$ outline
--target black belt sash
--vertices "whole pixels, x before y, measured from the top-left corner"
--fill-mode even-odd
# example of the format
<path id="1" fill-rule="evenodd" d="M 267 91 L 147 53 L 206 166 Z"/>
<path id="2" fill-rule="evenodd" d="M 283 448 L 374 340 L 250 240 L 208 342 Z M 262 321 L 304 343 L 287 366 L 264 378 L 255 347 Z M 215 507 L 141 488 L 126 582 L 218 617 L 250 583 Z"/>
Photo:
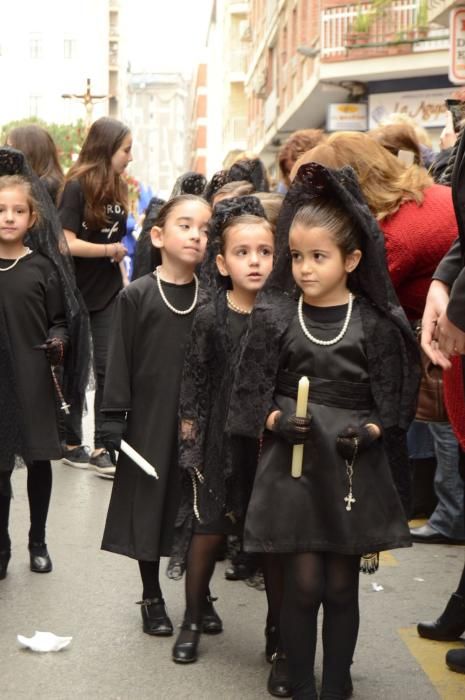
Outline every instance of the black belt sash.
<path id="1" fill-rule="evenodd" d="M 374 404 L 369 383 L 360 382 L 336 381 L 318 378 L 309 377 L 310 382 L 309 401 L 315 403 L 336 407 L 360 410 L 371 410 Z M 297 398 L 298 384 L 301 376 L 293 372 L 281 370 L 278 375 L 276 394 L 280 394 L 295 399 Z"/>

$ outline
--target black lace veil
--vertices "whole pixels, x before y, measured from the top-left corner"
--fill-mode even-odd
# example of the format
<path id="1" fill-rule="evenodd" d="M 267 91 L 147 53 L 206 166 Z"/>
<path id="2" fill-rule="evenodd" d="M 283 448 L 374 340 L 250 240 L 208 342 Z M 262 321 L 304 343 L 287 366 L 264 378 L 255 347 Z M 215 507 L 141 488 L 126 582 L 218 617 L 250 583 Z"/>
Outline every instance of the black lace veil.
<path id="1" fill-rule="evenodd" d="M 254 187 L 256 192 L 269 192 L 269 184 L 264 163 L 258 158 L 254 158 L 252 159 L 242 159 L 233 164 L 229 170 L 227 176 L 227 182 L 243 181 L 244 180 L 250 182 Z"/>
<path id="2" fill-rule="evenodd" d="M 134 263 L 132 280 L 135 280 L 147 274 L 150 274 L 161 261 L 159 252 L 152 244 L 150 233 L 155 223 L 161 208 L 165 204 L 165 200 L 156 197 L 152 197 L 145 211 L 145 217 L 141 232 L 137 240 L 134 258 Z"/>
<path id="3" fill-rule="evenodd" d="M 193 171 L 189 171 L 179 176 L 177 179 L 169 198 L 170 199 L 183 194 L 193 194 L 199 196 L 203 195 L 207 183 L 204 175 Z"/>
<path id="4" fill-rule="evenodd" d="M 216 192 L 228 182 L 228 170 L 220 170 L 215 173 L 207 184 L 204 191 L 203 196 L 211 205 Z"/>

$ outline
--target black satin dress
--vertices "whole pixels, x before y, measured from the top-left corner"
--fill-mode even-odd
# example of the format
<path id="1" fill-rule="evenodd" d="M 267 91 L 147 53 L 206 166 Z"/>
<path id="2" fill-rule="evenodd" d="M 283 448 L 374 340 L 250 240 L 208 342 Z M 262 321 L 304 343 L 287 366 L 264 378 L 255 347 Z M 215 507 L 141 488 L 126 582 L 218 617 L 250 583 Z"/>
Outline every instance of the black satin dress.
<path id="1" fill-rule="evenodd" d="M 277 436 L 266 432 L 246 520 L 244 538 L 246 551 L 291 553 L 311 551 L 326 551 L 352 555 L 410 546 L 410 535 L 398 494 L 394 485 L 381 438 L 360 454 L 355 459 L 352 490 L 355 500 L 350 511 L 346 510 L 349 487 L 346 463 L 336 450 L 336 437 L 349 425 L 359 426 L 369 422 L 380 423 L 370 393 L 361 317 L 355 301 L 351 320 L 345 336 L 335 345 L 323 346 L 312 343 L 303 333 L 296 314 L 284 336 L 281 354 L 280 371 L 275 399 L 276 406 L 284 411 L 295 410 L 296 402 L 282 377 L 310 377 L 309 411 L 312 416 L 311 433 L 305 445 L 302 477 L 295 479 L 291 476 L 292 447 Z M 332 339 L 339 334 L 348 306 L 321 308 L 304 306 L 304 317 L 311 334 L 322 340 Z"/>

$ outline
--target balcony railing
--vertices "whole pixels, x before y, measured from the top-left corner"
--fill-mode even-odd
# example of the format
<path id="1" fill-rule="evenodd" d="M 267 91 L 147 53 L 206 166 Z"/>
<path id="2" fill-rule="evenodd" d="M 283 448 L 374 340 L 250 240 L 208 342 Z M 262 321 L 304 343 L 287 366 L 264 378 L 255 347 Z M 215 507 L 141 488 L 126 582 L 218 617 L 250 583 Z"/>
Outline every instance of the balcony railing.
<path id="1" fill-rule="evenodd" d="M 351 4 L 324 9 L 321 16 L 321 55 L 323 59 L 338 59 L 350 58 L 354 48 L 363 49 L 368 57 L 398 52 L 413 52 L 448 48 L 448 29 L 425 28 L 418 26 L 420 0 L 394 0 L 374 16 L 366 32 L 354 32 L 355 20 L 361 13 L 369 15 L 374 12 L 372 3 Z M 357 58 L 361 58 L 360 52 L 357 51 Z"/>
<path id="2" fill-rule="evenodd" d="M 223 138 L 225 145 L 236 144 L 246 142 L 247 136 L 247 119 L 244 117 L 230 117 L 223 131 Z"/>

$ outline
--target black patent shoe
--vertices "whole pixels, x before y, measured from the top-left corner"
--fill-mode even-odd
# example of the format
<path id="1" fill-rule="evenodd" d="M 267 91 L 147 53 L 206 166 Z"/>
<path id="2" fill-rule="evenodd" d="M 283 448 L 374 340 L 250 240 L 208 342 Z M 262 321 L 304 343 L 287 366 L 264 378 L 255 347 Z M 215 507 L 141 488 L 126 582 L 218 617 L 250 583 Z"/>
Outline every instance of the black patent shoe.
<path id="1" fill-rule="evenodd" d="M 147 634 L 155 636 L 171 636 L 173 633 L 173 624 L 168 616 L 163 598 L 154 598 L 152 599 L 145 599 L 137 603 L 141 606 L 141 612 L 143 624 L 143 631 Z"/>
<path id="2" fill-rule="evenodd" d="M 207 595 L 202 624 L 202 632 L 210 635 L 222 633 L 223 629 L 223 623 L 212 603 L 218 599 L 209 595 Z"/>
<path id="3" fill-rule="evenodd" d="M 0 551 L 0 580 L 2 580 L 6 578 L 8 565 L 10 558 L 11 554 L 10 550 L 6 550 L 4 551 Z"/>
<path id="4" fill-rule="evenodd" d="M 288 666 L 287 659 L 284 653 L 280 652 L 276 652 L 273 656 L 272 661 L 272 665 L 268 679 L 267 686 L 268 691 L 272 696 L 286 698 L 292 696 L 288 674 Z"/>
<path id="5" fill-rule="evenodd" d="M 179 663 L 186 664 L 196 662 L 198 657 L 197 653 L 200 636 L 202 631 L 200 626 L 194 623 L 183 622 L 181 626 L 181 630 L 173 647 L 172 654 L 172 658 L 175 663 Z"/>
<path id="6" fill-rule="evenodd" d="M 446 655 L 446 662 L 449 669 L 458 673 L 465 674 L 465 649 L 454 649 L 448 651 Z"/>
<path id="7" fill-rule="evenodd" d="M 30 564 L 30 571 L 37 573 L 48 573 L 52 571 L 52 562 L 45 543 L 37 543 L 33 542 L 29 544 Z"/>

